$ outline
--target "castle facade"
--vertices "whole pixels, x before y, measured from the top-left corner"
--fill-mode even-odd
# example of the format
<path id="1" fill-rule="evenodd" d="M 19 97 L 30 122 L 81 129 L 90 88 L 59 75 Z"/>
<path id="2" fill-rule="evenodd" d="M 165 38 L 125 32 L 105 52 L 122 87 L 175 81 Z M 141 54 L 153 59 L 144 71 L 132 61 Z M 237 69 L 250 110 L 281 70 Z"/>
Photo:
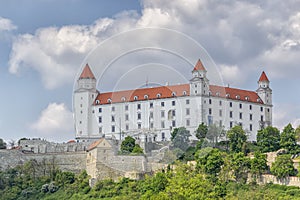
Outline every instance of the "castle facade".
<path id="1" fill-rule="evenodd" d="M 249 141 L 255 141 L 256 137 L 257 131 L 266 126 L 272 125 L 272 91 L 270 88 L 270 82 L 264 71 L 261 75 L 258 81 L 258 90 L 252 91 L 215 85 L 211 85 L 207 77 L 207 72 L 201 61 L 198 60 L 192 71 L 189 83 L 178 85 L 174 85 L 146 88 L 142 88 L 131 90 L 102 93 L 96 89 L 96 79 L 87 63 L 77 81 L 78 85 L 74 93 L 74 112 L 76 135 L 76 140 L 85 142 L 96 140 L 103 137 L 113 137 L 121 140 L 128 135 L 144 140 L 161 141 L 168 141 L 171 137 L 171 133 L 174 128 L 183 126 L 187 128 L 190 132 L 193 135 L 199 124 L 204 123 L 208 125 L 214 124 L 227 130 L 238 124 L 242 126 L 247 132 Z"/>

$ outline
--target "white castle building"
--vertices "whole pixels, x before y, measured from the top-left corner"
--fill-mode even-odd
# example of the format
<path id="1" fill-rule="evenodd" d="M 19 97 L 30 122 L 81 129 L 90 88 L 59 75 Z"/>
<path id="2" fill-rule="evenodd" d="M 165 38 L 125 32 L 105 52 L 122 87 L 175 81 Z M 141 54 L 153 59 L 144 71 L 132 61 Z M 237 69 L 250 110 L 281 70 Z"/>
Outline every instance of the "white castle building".
<path id="1" fill-rule="evenodd" d="M 170 135 L 174 127 L 186 127 L 192 135 L 202 122 L 208 125 L 213 124 L 223 127 L 226 131 L 238 124 L 242 126 L 248 133 L 248 141 L 255 141 L 257 132 L 261 127 L 272 125 L 272 91 L 269 86 L 269 80 L 263 71 L 258 82 L 258 89 L 254 91 L 243 90 L 234 88 L 214 85 L 210 85 L 206 75 L 207 71 L 199 59 L 192 72 L 192 77 L 189 83 L 185 84 L 146 88 L 142 88 L 131 90 L 102 93 L 96 90 L 96 79 L 87 63 L 78 80 L 78 87 L 74 94 L 74 112 L 76 135 L 77 141 L 88 141 L 101 138 L 105 135 L 118 139 L 122 139 L 128 135 L 139 137 L 147 137 L 153 140 L 158 141 L 170 140 Z"/>

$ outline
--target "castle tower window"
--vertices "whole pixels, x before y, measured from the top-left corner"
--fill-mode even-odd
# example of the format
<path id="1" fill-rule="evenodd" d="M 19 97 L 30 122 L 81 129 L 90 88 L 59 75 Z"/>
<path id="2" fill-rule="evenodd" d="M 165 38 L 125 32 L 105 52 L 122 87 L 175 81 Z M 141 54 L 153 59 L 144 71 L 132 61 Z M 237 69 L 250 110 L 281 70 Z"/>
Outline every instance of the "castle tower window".
<path id="1" fill-rule="evenodd" d="M 161 98 L 161 94 L 159 92 L 157 95 L 157 98 Z"/>
<path id="2" fill-rule="evenodd" d="M 96 100 L 96 105 L 100 104 L 100 101 L 98 100 Z"/>
<path id="3" fill-rule="evenodd" d="M 149 98 L 148 95 L 144 95 L 144 99 L 148 99 Z"/>
<path id="4" fill-rule="evenodd" d="M 242 117 L 242 113 L 240 113 L 239 116 L 240 119 L 244 118 Z"/>
<path id="5" fill-rule="evenodd" d="M 211 91 L 209 91 L 208 95 L 211 96 Z"/>
<path id="6" fill-rule="evenodd" d="M 138 100 L 138 96 L 134 96 L 134 100 Z"/>
<path id="7" fill-rule="evenodd" d="M 250 131 L 254 130 L 253 129 L 253 127 L 251 123 L 249 126 Z"/>

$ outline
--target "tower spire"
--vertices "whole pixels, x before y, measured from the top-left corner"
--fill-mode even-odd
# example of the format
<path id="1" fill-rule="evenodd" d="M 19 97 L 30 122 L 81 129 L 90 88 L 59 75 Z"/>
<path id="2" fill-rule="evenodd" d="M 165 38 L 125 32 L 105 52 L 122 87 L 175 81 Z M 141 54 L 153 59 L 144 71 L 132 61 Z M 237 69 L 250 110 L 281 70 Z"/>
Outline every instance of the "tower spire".
<path id="1" fill-rule="evenodd" d="M 206 71 L 206 70 L 200 59 L 199 58 L 195 66 L 194 67 L 193 71 Z"/>
<path id="2" fill-rule="evenodd" d="M 259 79 L 259 82 L 270 82 L 267 76 L 264 71 L 263 71 Z"/>
<path id="3" fill-rule="evenodd" d="M 89 63 L 87 63 L 84 68 L 79 78 L 80 79 L 95 79 L 94 75 L 91 70 L 88 64 Z"/>

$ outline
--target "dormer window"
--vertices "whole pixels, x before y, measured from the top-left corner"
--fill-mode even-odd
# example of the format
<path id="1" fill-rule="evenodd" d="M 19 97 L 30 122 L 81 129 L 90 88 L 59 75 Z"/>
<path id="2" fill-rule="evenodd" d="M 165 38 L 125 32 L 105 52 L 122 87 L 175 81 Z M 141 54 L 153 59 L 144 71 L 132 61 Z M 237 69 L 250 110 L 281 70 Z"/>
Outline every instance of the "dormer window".
<path id="1" fill-rule="evenodd" d="M 208 95 L 211 96 L 211 91 L 209 91 Z"/>
<path id="2" fill-rule="evenodd" d="M 127 98 L 123 97 L 122 96 L 121 101 L 125 102 L 127 100 L 125 99 Z"/>
<path id="3" fill-rule="evenodd" d="M 187 92 L 185 91 L 183 91 L 183 96 L 186 96 Z"/>
<path id="4" fill-rule="evenodd" d="M 157 95 L 157 98 L 161 98 L 161 94 L 159 92 Z"/>
<path id="5" fill-rule="evenodd" d="M 112 101 L 110 98 L 106 101 L 109 103 L 113 102 Z"/>
<path id="6" fill-rule="evenodd" d="M 172 96 L 175 97 L 176 95 L 176 93 L 174 92 L 172 92 Z"/>
<path id="7" fill-rule="evenodd" d="M 96 102 L 96 105 L 100 104 L 100 101 L 98 100 L 96 100 L 95 104 Z"/>
<path id="8" fill-rule="evenodd" d="M 246 101 L 249 101 L 249 97 L 247 95 L 245 98 Z"/>
<path id="9" fill-rule="evenodd" d="M 262 101 L 258 98 L 257 101 L 258 102 Z"/>
<path id="10" fill-rule="evenodd" d="M 240 96 L 238 95 L 236 95 L 236 99 L 240 99 Z"/>
<path id="11" fill-rule="evenodd" d="M 229 98 L 230 96 L 231 95 L 227 93 L 226 96 L 226 98 Z"/>
<path id="12" fill-rule="evenodd" d="M 219 98 L 220 94 L 219 91 L 218 93 L 217 91 L 216 96 L 218 96 Z"/>
<path id="13" fill-rule="evenodd" d="M 134 100 L 138 100 L 138 96 L 134 96 Z"/>
<path id="14" fill-rule="evenodd" d="M 144 95 L 144 99 L 148 99 L 149 98 L 148 95 Z"/>

